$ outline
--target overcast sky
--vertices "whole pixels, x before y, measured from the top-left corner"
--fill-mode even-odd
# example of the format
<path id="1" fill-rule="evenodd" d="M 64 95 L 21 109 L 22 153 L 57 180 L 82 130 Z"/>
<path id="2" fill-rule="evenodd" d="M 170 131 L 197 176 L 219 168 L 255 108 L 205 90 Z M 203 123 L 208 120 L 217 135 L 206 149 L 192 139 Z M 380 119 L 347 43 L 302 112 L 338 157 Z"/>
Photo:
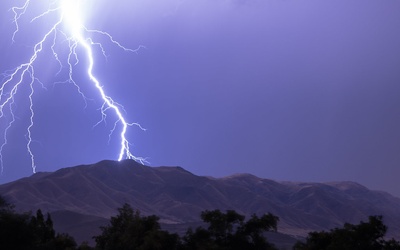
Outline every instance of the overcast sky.
<path id="1" fill-rule="evenodd" d="M 131 126 L 128 132 L 132 153 L 147 158 L 151 166 L 180 166 L 196 174 L 219 177 L 244 172 L 275 180 L 300 181 L 356 181 L 372 189 L 384 190 L 400 197 L 400 53 L 400 1 L 396 0 L 259 0 L 164 0 L 140 0 L 100 1 L 88 0 L 90 9 L 87 13 L 86 24 L 87 28 L 107 31 L 124 46 L 135 49 L 142 45 L 146 47 L 135 53 L 125 52 L 102 37 L 92 37 L 103 43 L 107 58 L 103 57 L 98 46 L 94 47 L 96 62 L 94 72 L 109 95 L 125 107 L 127 121 L 140 123 L 146 131 Z M 60 168 L 118 158 L 118 135 L 114 132 L 109 142 L 109 132 L 116 120 L 111 113 L 105 123 L 92 127 L 102 118 L 99 112 L 102 102 L 85 73 L 85 56 L 81 55 L 75 69 L 75 79 L 89 99 L 86 104 L 73 85 L 65 83 L 53 84 L 66 79 L 68 69 L 57 75 L 59 67 L 49 48 L 43 51 L 35 65 L 37 76 L 47 89 L 39 88 L 33 97 L 36 111 L 32 131 L 32 148 L 37 164 L 37 171 L 53 171 Z M 31 0 L 31 6 L 21 24 L 13 44 L 11 40 L 15 27 L 12 21 L 11 4 L 23 2 L 7 0 L 0 3 L 1 36 L 0 43 L 0 71 L 4 72 L 26 62 L 31 56 L 33 45 L 39 41 L 51 22 L 44 18 L 31 23 L 29 15 L 39 14 L 44 1 Z M 15 98 L 16 120 L 8 134 L 8 144 L 3 150 L 4 171 L 0 183 L 31 175 L 30 159 L 26 149 L 26 130 L 29 123 L 28 89 L 26 83 Z M 57 43 L 59 53 L 66 55 L 68 42 Z M 3 118 L 0 125 L 2 135 L 6 122 Z M 77 48 L 78 54 L 83 52 L 82 48 Z"/>

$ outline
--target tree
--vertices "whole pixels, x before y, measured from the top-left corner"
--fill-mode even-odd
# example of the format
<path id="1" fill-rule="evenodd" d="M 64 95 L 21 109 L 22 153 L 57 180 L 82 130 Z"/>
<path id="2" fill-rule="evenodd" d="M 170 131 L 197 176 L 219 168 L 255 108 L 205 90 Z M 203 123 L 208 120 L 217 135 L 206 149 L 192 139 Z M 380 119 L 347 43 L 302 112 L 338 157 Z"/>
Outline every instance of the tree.
<path id="1" fill-rule="evenodd" d="M 42 211 L 39 209 L 36 213 L 36 217 L 34 216 L 31 217 L 29 225 L 31 228 L 31 230 L 34 235 L 35 242 L 34 243 L 37 247 L 38 248 L 47 248 L 44 246 L 54 239 L 55 239 L 55 232 L 53 228 L 53 222 L 52 222 L 50 214 L 47 214 L 47 217 L 45 221 Z"/>
<path id="2" fill-rule="evenodd" d="M 57 234 L 51 241 L 47 242 L 47 243 L 44 248 L 41 249 L 46 250 L 56 250 L 54 249 L 61 250 L 73 250 L 77 249 L 77 245 L 73 237 L 67 234 L 63 234 L 65 233 L 61 234 Z"/>
<path id="3" fill-rule="evenodd" d="M 13 211 L 14 207 L 14 206 L 6 201 L 4 197 L 0 196 L 0 211 L 1 213 L 7 211 Z"/>
<path id="4" fill-rule="evenodd" d="M 134 250 L 138 249 L 143 250 L 152 249 L 157 250 L 168 249 L 172 250 L 177 248 L 179 244 L 179 237 L 175 234 L 171 234 L 166 231 L 162 231 L 158 222 L 159 218 L 156 216 L 141 216 L 138 210 L 134 211 L 129 204 L 124 204 L 123 207 L 118 209 L 119 214 L 115 217 L 111 217 L 109 226 L 101 227 L 102 232 L 101 235 L 94 237 L 96 244 L 96 249 L 107 250 Z"/>
<path id="5" fill-rule="evenodd" d="M 201 217 L 203 221 L 209 224 L 208 230 L 209 234 L 218 245 L 227 245 L 231 240 L 233 233 L 233 228 L 242 225 L 245 218 L 245 216 L 239 214 L 235 211 L 231 210 L 227 210 L 227 212 L 223 213 L 219 210 L 214 210 L 212 211 L 205 211 L 201 213 Z"/>
<path id="6" fill-rule="evenodd" d="M 183 243 L 184 249 L 201 249 L 220 250 L 224 249 L 228 250 L 251 249 L 258 250 L 275 249 L 272 244 L 268 243 L 263 233 L 267 231 L 276 231 L 278 217 L 271 214 L 266 214 L 260 217 L 254 214 L 251 217 L 247 222 L 244 222 L 245 217 L 232 210 L 228 210 L 225 214 L 218 210 L 214 210 L 212 211 L 206 211 L 202 212 L 201 217 L 203 221 L 209 224 L 208 229 L 205 229 L 199 226 L 195 231 L 189 229 L 183 239 Z"/>
<path id="7" fill-rule="evenodd" d="M 400 250 L 400 243 L 394 240 L 385 241 L 384 237 L 387 231 L 387 227 L 382 223 L 382 216 L 370 216 L 368 222 L 360 222 L 357 226 L 346 222 L 342 228 L 336 228 L 328 232 L 323 231 L 321 232 L 310 232 L 305 242 L 297 242 L 293 248 L 295 250 L 349 250 L 359 249 L 368 250 Z"/>
<path id="8" fill-rule="evenodd" d="M 0 196 L 0 248 L 10 250 L 72 250 L 76 249 L 76 244 L 73 238 L 65 234 L 61 234 L 55 235 L 55 232 L 53 228 L 53 223 L 49 214 L 47 214 L 46 220 L 41 210 L 36 211 L 36 216 L 33 216 L 29 213 L 24 213 L 20 214 L 14 211 L 14 206 L 6 202 L 4 198 Z"/>
<path id="9" fill-rule="evenodd" d="M 0 196 L 0 245 L 2 249 L 14 250 L 20 250 L 29 249 L 32 245 L 34 240 L 34 236 L 32 231 L 29 226 L 30 216 L 29 214 L 19 214 L 14 211 L 14 206 L 7 202 L 4 198 Z"/>
<path id="10" fill-rule="evenodd" d="M 273 246 L 269 243 L 267 241 L 263 235 L 263 232 L 268 231 L 277 231 L 277 226 L 278 218 L 270 213 L 265 214 L 259 218 L 254 213 L 251 217 L 242 227 L 239 232 L 243 237 L 247 239 L 247 245 L 253 249 L 273 249 Z"/>
<path id="11" fill-rule="evenodd" d="M 81 245 L 76 249 L 79 250 L 93 250 L 95 249 L 87 244 L 89 243 L 85 241 L 81 243 Z"/>

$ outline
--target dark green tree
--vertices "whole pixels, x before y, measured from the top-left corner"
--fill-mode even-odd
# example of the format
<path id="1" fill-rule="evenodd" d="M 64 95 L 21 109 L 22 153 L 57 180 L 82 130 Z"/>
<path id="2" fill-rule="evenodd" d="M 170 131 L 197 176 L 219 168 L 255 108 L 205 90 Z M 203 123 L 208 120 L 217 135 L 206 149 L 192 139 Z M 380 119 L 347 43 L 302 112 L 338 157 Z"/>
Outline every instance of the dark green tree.
<path id="1" fill-rule="evenodd" d="M 233 229 L 242 225 L 245 218 L 245 216 L 239 214 L 235 211 L 231 210 L 227 210 L 227 212 L 223 213 L 219 210 L 215 210 L 211 211 L 205 211 L 201 213 L 201 217 L 203 221 L 209 224 L 208 229 L 209 234 L 215 242 L 219 245 L 226 245 L 230 242 L 233 235 Z"/>
<path id="2" fill-rule="evenodd" d="M 31 217 L 29 225 L 31 227 L 31 231 L 33 232 L 35 240 L 34 245 L 39 249 L 45 249 L 47 244 L 51 241 L 55 239 L 55 232 L 53 228 L 53 223 L 51 219 L 50 214 L 47 214 L 47 218 L 45 219 L 43 214 L 41 210 L 39 209 L 36 213 L 36 217 L 34 216 Z"/>
<path id="3" fill-rule="evenodd" d="M 90 246 L 89 246 L 88 242 L 84 241 L 86 242 L 82 242 L 78 247 L 77 250 L 93 250 L 94 248 Z"/>
<path id="4" fill-rule="evenodd" d="M 61 250 L 73 250 L 77 249 L 77 245 L 74 239 L 74 238 L 67 234 L 57 234 L 55 237 L 44 246 L 43 250 L 56 250 L 54 249 Z"/>
<path id="5" fill-rule="evenodd" d="M 14 206 L 9 203 L 2 197 L 0 197 L 0 245 L 1 249 L 18 250 L 31 249 L 34 241 L 34 234 L 29 226 L 30 216 L 29 214 L 19 214 L 14 211 Z"/>
<path id="6" fill-rule="evenodd" d="M 387 231 L 387 227 L 382 223 L 382 216 L 370 216 L 368 222 L 360 222 L 357 226 L 346 222 L 342 228 L 336 228 L 328 232 L 323 231 L 321 232 L 310 232 L 305 242 L 297 242 L 293 248 L 295 250 L 352 250 L 356 249 L 369 250 L 400 250 L 400 244 L 393 239 L 388 241 L 384 239 L 384 237 Z"/>
<path id="7" fill-rule="evenodd" d="M 4 197 L 0 196 L 0 212 L 11 211 L 13 211 L 14 207 L 14 206 L 6 201 Z"/>
<path id="8" fill-rule="evenodd" d="M 264 232 L 276 230 L 278 218 L 271 214 L 266 214 L 260 217 L 253 214 L 251 218 L 246 222 L 244 222 L 245 217 L 232 210 L 228 210 L 225 214 L 218 210 L 214 210 L 212 211 L 203 211 L 200 217 L 209 225 L 207 229 L 199 227 L 194 231 L 189 229 L 183 239 L 183 243 L 184 249 L 200 249 L 221 250 L 252 249 L 256 250 L 261 249 L 265 250 L 270 249 L 275 249 L 273 245 L 268 242 L 263 234 Z"/>
<path id="9" fill-rule="evenodd" d="M 165 231 L 162 231 L 158 222 L 159 218 L 156 216 L 141 216 L 139 211 L 134 211 L 129 204 L 124 204 L 124 207 L 118 209 L 118 215 L 110 218 L 110 225 L 101 228 L 102 232 L 101 235 L 94 237 L 96 244 L 96 249 L 103 250 L 151 250 L 149 249 L 158 250 L 166 249 L 170 250 L 177 249 L 179 242 L 179 237 L 175 234 L 171 234 Z"/>
<path id="10" fill-rule="evenodd" d="M 278 218 L 270 213 L 264 215 L 258 218 L 254 213 L 251 217 L 242 227 L 238 228 L 237 234 L 245 239 L 244 245 L 245 244 L 252 249 L 275 249 L 266 239 L 263 234 L 264 232 L 269 231 L 277 231 L 277 226 Z"/>
<path id="11" fill-rule="evenodd" d="M 29 213 L 22 213 L 22 214 L 15 212 L 13 206 L 6 202 L 4 198 L 0 196 L 0 249 L 14 250 L 72 250 L 76 249 L 76 245 L 75 241 L 72 237 L 65 235 L 55 235 L 55 232 L 53 228 L 53 223 L 49 214 L 44 218 L 43 214 L 40 209 L 36 212 L 36 216 L 33 216 Z"/>

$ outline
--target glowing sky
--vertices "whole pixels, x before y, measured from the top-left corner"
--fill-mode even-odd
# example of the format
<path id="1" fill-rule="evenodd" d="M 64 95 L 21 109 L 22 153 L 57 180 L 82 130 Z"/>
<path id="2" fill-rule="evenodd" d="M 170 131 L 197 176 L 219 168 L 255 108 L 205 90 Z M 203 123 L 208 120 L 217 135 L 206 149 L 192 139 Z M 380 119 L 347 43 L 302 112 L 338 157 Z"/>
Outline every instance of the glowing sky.
<path id="1" fill-rule="evenodd" d="M 109 95 L 125 107 L 127 120 L 141 124 L 147 131 L 132 127 L 128 133 L 134 155 L 147 157 L 152 166 L 167 165 L 179 165 L 196 174 L 218 176 L 246 172 L 270 179 L 298 181 L 325 181 L 348 180 L 356 181 L 370 188 L 384 190 L 400 196 L 400 56 L 400 2 L 396 0 L 339 0 L 281 1 L 275 0 L 255 1 L 201 0 L 181 1 L 131 0 L 111 1 L 102 0 L 88 5 L 90 10 L 85 21 L 88 28 L 101 29 L 110 33 L 123 45 L 133 49 L 143 44 L 146 48 L 130 54 L 106 42 L 104 46 L 108 59 L 97 53 L 94 71 Z M 112 121 L 93 128 L 100 118 L 98 109 L 101 104 L 97 93 L 91 91 L 84 69 L 75 71 L 90 100 L 87 104 L 70 84 L 51 84 L 63 77 L 56 77 L 58 64 L 49 55 L 49 59 L 41 58 L 42 69 L 38 78 L 48 85 L 47 90 L 40 90 L 35 98 L 37 112 L 32 147 L 35 152 L 38 171 L 52 171 L 63 167 L 92 163 L 105 159 L 115 159 L 119 152 L 118 141 L 114 137 L 108 145 L 108 136 Z M 13 45 L 11 39 L 13 31 L 11 4 L 24 2 L 7 0 L 0 3 L 1 38 L 0 43 L 0 73 L 13 68 L 30 56 L 33 46 L 46 27 L 47 23 L 24 24 Z M 4 151 L 4 172 L 0 182 L 5 182 L 32 174 L 25 145 L 26 123 L 29 115 L 21 98 L 17 122 L 12 130 L 10 144 Z M 31 0 L 39 4 L 47 1 Z"/>

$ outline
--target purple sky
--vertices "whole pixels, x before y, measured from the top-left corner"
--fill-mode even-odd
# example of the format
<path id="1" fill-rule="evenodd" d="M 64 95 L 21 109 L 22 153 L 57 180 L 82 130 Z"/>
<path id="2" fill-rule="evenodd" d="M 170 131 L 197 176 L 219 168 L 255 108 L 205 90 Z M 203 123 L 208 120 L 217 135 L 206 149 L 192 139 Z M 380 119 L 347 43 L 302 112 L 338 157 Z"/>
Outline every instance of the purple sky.
<path id="1" fill-rule="evenodd" d="M 127 53 L 106 42 L 107 61 L 97 49 L 95 72 L 108 94 L 125 107 L 127 120 L 141 124 L 147 131 L 132 127 L 128 135 L 134 155 L 149 157 L 150 166 L 180 166 L 196 174 L 218 177 L 240 172 L 248 172 L 264 178 L 293 181 L 355 181 L 374 189 L 384 190 L 400 197 L 400 55 L 400 2 L 396 0 L 310 0 L 306 1 L 290 0 L 186 0 L 122 0 L 113 2 L 100 0 L 93 8 L 86 23 L 89 28 L 106 30 L 123 45 L 133 48 L 143 45 L 147 47 L 136 53 Z M 36 112 L 32 147 L 37 163 L 37 171 L 53 171 L 59 168 L 117 158 L 119 149 L 116 133 L 108 145 L 108 135 L 114 119 L 111 115 L 106 124 L 93 127 L 101 117 L 98 109 L 102 104 L 84 72 L 85 60 L 81 59 L 75 78 L 90 99 L 87 106 L 71 84 L 51 84 L 62 79 L 63 75 L 55 76 L 58 70 L 56 62 L 47 50 L 37 62 L 37 74 L 48 90 L 39 89 L 34 97 Z M 11 38 L 13 31 L 11 4 L 18 1 L 7 0 L 0 3 L 1 36 L 0 43 L 0 73 L 13 68 L 29 58 L 34 44 L 43 33 L 46 22 L 25 23 L 12 45 Z M 26 91 L 21 89 L 21 94 L 16 98 L 17 120 L 9 134 L 9 145 L 3 150 L 4 170 L 0 183 L 32 174 L 26 147 L 25 133 L 28 122 Z"/>

